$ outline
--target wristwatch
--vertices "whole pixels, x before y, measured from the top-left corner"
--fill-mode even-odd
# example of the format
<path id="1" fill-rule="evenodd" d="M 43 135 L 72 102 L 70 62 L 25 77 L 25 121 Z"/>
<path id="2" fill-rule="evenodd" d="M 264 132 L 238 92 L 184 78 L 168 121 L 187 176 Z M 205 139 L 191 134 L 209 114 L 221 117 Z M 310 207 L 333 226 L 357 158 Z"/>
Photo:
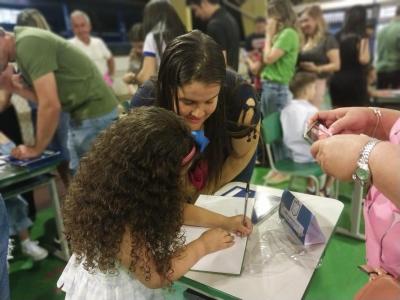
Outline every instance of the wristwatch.
<path id="1" fill-rule="evenodd" d="M 368 165 L 369 159 L 370 154 L 375 146 L 381 141 L 379 140 L 374 138 L 370 140 L 369 140 L 361 150 L 359 158 L 357 162 L 357 167 L 352 175 L 352 179 L 359 182 L 362 186 L 369 184 L 371 180 L 371 173 Z"/>

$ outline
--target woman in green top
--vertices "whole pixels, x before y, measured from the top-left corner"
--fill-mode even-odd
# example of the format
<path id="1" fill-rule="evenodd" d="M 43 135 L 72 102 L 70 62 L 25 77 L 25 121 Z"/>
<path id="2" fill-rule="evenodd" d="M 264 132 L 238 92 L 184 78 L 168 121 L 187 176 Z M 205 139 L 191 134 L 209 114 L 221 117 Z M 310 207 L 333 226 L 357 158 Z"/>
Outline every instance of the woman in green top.
<path id="1" fill-rule="evenodd" d="M 296 28 L 296 15 L 289 0 L 269 0 L 267 8 L 267 20 L 266 35 L 263 56 L 264 67 L 261 74 L 262 80 L 261 110 L 264 116 L 276 111 L 281 111 L 286 105 L 291 97 L 288 85 L 294 74 L 300 47 L 300 39 L 299 34 Z M 288 179 L 277 172 L 270 172 L 267 177 L 267 182 L 272 183 L 277 183 Z M 286 156 L 286 151 L 283 144 L 279 145 L 273 145 L 274 155 L 276 159 L 280 159 Z"/>
<path id="2" fill-rule="evenodd" d="M 300 46 L 300 39 L 296 27 L 296 15 L 289 0 L 271 0 L 268 2 L 267 13 L 268 19 L 266 31 L 266 36 L 263 57 L 264 67 L 262 73 L 263 84 L 262 101 L 262 111 L 265 116 L 275 111 L 281 111 L 289 99 L 290 95 L 288 85 L 294 74 L 296 64 Z"/>

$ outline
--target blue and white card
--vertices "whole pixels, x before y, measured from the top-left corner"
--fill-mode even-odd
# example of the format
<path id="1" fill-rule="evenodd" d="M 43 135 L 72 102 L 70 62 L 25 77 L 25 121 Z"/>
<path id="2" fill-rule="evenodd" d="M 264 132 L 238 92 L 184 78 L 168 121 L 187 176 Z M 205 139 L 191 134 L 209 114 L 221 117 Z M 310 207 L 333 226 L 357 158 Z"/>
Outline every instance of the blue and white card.
<path id="1" fill-rule="evenodd" d="M 315 244 L 324 243 L 326 239 L 320 228 L 316 218 L 310 210 L 298 199 L 290 192 L 287 190 L 285 190 L 282 195 L 281 201 L 279 209 L 279 215 L 282 220 L 288 225 L 290 231 L 299 239 L 302 244 L 306 246 Z"/>

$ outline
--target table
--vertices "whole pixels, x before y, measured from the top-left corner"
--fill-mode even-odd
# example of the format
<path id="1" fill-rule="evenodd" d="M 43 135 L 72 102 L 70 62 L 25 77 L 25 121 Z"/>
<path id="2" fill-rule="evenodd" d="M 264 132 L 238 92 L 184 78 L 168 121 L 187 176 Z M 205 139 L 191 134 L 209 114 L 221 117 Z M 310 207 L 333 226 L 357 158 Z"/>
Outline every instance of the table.
<path id="1" fill-rule="evenodd" d="M 374 106 L 382 107 L 387 108 L 399 109 L 400 107 L 400 90 L 392 90 L 392 92 L 391 96 L 385 97 L 376 97 L 372 98 L 371 104 Z"/>
<path id="2" fill-rule="evenodd" d="M 314 213 L 326 239 L 325 243 L 308 247 L 303 257 L 297 255 L 298 259 L 283 255 L 266 263 L 261 263 L 257 271 L 246 268 L 246 262 L 257 261 L 255 258 L 258 254 L 263 237 L 277 231 L 280 225 L 277 211 L 268 219 L 254 227 L 253 232 L 249 238 L 246 250 L 244 268 L 240 276 L 235 276 L 189 271 L 181 281 L 190 286 L 217 299 L 247 299 L 251 300 L 280 299 L 301 299 L 315 270 L 335 228 L 344 206 L 342 202 L 334 199 L 299 193 L 293 193 Z M 282 194 L 282 190 L 261 186 L 252 185 L 251 189 L 255 189 L 257 193 L 261 192 L 279 196 Z M 215 194 L 221 194 L 238 185 L 245 187 L 245 183 L 229 183 Z"/>
<path id="3" fill-rule="evenodd" d="M 4 199 L 11 198 L 22 193 L 33 190 L 38 187 L 44 185 L 48 186 L 53 206 L 55 213 L 55 217 L 58 236 L 60 240 L 61 250 L 57 250 L 54 254 L 62 259 L 67 261 L 70 256 L 68 245 L 63 233 L 64 229 L 61 212 L 60 201 L 55 180 L 55 176 L 51 174 L 55 170 L 61 160 L 57 159 L 33 168 L 22 167 L 18 167 L 7 164 L 0 166 L 0 192 Z"/>

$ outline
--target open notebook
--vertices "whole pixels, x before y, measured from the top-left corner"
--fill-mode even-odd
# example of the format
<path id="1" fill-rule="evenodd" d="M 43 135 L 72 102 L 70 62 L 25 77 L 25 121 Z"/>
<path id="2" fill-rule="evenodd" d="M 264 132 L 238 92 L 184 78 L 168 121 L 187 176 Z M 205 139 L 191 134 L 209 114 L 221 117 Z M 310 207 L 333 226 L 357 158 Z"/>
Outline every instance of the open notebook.
<path id="1" fill-rule="evenodd" d="M 198 261 L 191 269 L 193 271 L 199 271 L 240 275 L 247 241 L 247 237 L 241 237 L 235 236 L 235 243 L 232 247 L 209 254 Z M 232 216 L 244 213 L 244 198 L 220 196 L 211 196 L 201 195 L 197 200 L 195 204 L 196 205 L 227 216 Z M 183 225 L 182 230 L 186 238 L 186 244 L 198 238 L 208 228 L 201 227 L 187 226 Z M 254 204 L 254 198 L 248 198 L 247 216 L 250 217 Z"/>

